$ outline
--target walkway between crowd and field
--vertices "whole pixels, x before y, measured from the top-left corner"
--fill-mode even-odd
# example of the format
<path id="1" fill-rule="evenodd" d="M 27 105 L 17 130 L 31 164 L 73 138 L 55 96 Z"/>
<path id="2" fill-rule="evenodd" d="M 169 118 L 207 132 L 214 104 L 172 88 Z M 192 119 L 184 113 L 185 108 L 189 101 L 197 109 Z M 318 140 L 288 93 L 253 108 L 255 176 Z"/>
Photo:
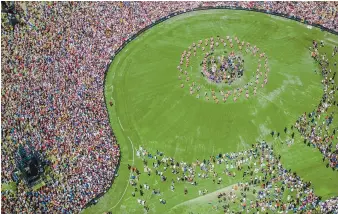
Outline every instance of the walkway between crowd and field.
<path id="1" fill-rule="evenodd" d="M 129 177 L 131 176 L 132 172 L 132 170 L 130 170 L 130 172 L 129 176 L 127 180 L 127 184 L 123 194 L 120 198 L 120 200 L 112 207 L 108 209 L 111 210 L 115 208 L 122 200 L 124 198 L 124 194 L 125 195 L 130 183 L 129 182 Z M 133 143 L 129 136 L 128 137 L 128 138 L 131 144 L 132 148 L 133 158 L 132 163 L 134 166 L 134 148 Z M 124 128 L 122 126 L 120 120 L 119 121 L 122 129 Z"/>

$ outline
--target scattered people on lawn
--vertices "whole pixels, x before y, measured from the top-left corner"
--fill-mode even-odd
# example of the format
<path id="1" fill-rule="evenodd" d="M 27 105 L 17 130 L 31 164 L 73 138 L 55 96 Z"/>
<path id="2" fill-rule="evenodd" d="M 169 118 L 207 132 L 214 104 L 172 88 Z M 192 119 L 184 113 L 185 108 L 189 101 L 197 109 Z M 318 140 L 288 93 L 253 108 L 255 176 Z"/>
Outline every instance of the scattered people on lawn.
<path id="1" fill-rule="evenodd" d="M 262 212 L 270 211 L 275 212 L 303 212 L 316 209 L 321 210 L 335 210 L 337 199 L 333 198 L 323 202 L 319 197 L 315 195 L 311 186 L 311 182 L 305 182 L 296 174 L 284 168 L 281 163 L 281 155 L 274 156 L 273 147 L 264 142 L 253 144 L 249 150 L 238 152 L 232 152 L 209 157 L 209 159 L 199 160 L 198 159 L 191 163 L 187 163 L 182 161 L 178 161 L 171 157 L 167 157 L 163 152 L 158 164 L 153 166 L 158 170 L 162 172 L 161 167 L 166 167 L 171 170 L 165 171 L 175 177 L 179 183 L 191 184 L 198 189 L 196 197 L 205 195 L 209 191 L 199 189 L 197 184 L 199 180 L 210 180 L 215 183 L 220 184 L 226 176 L 236 177 L 236 173 L 242 175 L 243 182 L 239 182 L 232 186 L 230 191 L 218 194 L 218 202 L 223 208 L 225 212 L 230 212 L 234 203 L 241 205 L 242 211 L 255 212 L 259 211 Z M 151 160 L 150 152 L 141 147 L 137 151 L 142 155 L 138 158 Z M 187 195 L 189 192 L 186 186 L 182 194 Z M 171 186 L 176 182 L 172 179 Z M 161 197 L 159 202 L 166 204 L 160 201 L 165 200 Z M 157 194 L 154 189 L 152 194 L 157 195 Z M 247 195 L 254 195 L 248 199 Z"/>

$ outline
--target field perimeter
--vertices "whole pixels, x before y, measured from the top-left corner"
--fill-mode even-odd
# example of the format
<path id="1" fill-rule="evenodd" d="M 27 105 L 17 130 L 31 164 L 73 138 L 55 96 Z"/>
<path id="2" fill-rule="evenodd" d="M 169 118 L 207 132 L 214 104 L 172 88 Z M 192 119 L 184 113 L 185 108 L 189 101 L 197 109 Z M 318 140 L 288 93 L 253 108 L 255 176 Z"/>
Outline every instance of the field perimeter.
<path id="1" fill-rule="evenodd" d="M 183 183 L 177 184 L 175 192 L 170 191 L 169 184 L 164 184 L 158 177 L 150 176 L 143 172 L 142 160 L 136 156 L 136 150 L 141 146 L 154 153 L 158 150 L 175 159 L 187 162 L 206 159 L 213 155 L 221 153 L 241 151 L 250 148 L 252 144 L 260 140 L 265 140 L 274 147 L 275 152 L 281 155 L 283 166 L 298 173 L 304 180 L 312 182 L 316 193 L 325 199 L 338 194 L 337 182 L 338 173 L 326 168 L 321 160 L 322 156 L 316 149 L 305 146 L 297 131 L 295 138 L 295 143 L 289 147 L 281 143 L 291 137 L 283 132 L 284 127 L 291 127 L 302 113 L 311 111 L 319 102 L 323 92 L 320 75 L 314 72 L 318 69 L 308 50 L 314 40 L 323 40 L 330 51 L 333 45 L 338 45 L 338 37 L 316 29 L 310 29 L 300 23 L 260 13 L 228 10 L 209 10 L 181 15 L 164 22 L 147 31 L 125 47 L 113 61 L 106 79 L 105 94 L 112 128 L 121 147 L 122 159 L 118 175 L 112 187 L 99 201 L 96 205 L 86 209 L 83 213 L 102 213 L 109 210 L 115 213 L 144 213 L 143 208 L 137 202 L 137 198 L 146 199 L 151 213 L 162 213 L 217 212 L 208 207 L 207 200 L 203 205 L 203 199 L 196 199 L 198 203 L 189 201 L 199 197 L 198 189 L 208 189 L 209 193 L 232 185 L 241 180 L 231 179 L 225 180 L 220 186 L 209 181 L 201 181 L 196 189 Z M 195 98 L 189 94 L 189 90 L 180 88 L 177 67 L 182 53 L 191 43 L 214 36 L 235 37 L 256 45 L 268 55 L 270 69 L 269 82 L 264 88 L 260 88 L 256 96 L 234 102 L 218 104 Z M 140 182 L 149 184 L 151 189 L 161 189 L 161 196 L 168 202 L 164 205 L 159 203 L 159 197 L 146 192 L 144 196 L 132 197 L 133 188 L 128 184 L 129 172 L 127 164 L 134 165 L 141 169 Z M 270 135 L 271 131 L 281 132 L 279 139 Z M 183 190 L 186 186 L 190 194 L 184 195 Z M 254 69 L 248 63 L 247 70 Z M 168 175 L 168 183 L 173 178 Z M 108 105 L 111 100 L 115 105 Z"/>

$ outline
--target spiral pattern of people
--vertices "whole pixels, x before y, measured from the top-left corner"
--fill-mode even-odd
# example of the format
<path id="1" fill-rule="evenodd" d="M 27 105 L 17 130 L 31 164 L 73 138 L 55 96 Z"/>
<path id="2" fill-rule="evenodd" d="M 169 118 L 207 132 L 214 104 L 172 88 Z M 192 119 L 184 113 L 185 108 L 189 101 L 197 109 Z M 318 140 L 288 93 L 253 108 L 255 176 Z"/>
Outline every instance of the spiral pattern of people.
<path id="1" fill-rule="evenodd" d="M 268 75 L 270 71 L 268 57 L 260 48 L 246 41 L 242 41 L 237 37 L 226 36 L 225 38 L 218 36 L 208 38 L 194 42 L 181 55 L 180 61 L 177 67 L 178 73 L 178 79 L 180 82 L 180 87 L 184 89 L 188 88 L 190 95 L 194 96 L 198 99 L 203 99 L 217 103 L 221 101 L 224 103 L 230 102 L 228 100 L 235 102 L 240 99 L 247 99 L 256 95 L 259 88 L 263 88 L 268 82 Z M 248 70 L 246 64 L 250 64 L 250 67 L 256 67 L 256 70 Z"/>

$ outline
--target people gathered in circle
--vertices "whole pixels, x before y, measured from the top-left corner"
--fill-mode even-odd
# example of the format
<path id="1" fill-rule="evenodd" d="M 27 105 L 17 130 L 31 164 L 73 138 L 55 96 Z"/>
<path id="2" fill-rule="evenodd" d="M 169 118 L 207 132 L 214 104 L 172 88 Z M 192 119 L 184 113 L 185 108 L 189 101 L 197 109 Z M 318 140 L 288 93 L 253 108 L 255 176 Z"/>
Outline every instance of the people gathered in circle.
<path id="1" fill-rule="evenodd" d="M 244 70 L 244 59 L 239 55 L 235 55 L 233 52 L 227 56 L 226 55 L 216 56 L 216 58 L 213 54 L 209 54 L 204 57 L 202 64 L 203 64 L 203 68 L 202 72 L 204 76 L 205 76 L 211 81 L 215 83 L 225 83 L 230 85 L 231 83 L 242 76 L 243 76 Z"/>

